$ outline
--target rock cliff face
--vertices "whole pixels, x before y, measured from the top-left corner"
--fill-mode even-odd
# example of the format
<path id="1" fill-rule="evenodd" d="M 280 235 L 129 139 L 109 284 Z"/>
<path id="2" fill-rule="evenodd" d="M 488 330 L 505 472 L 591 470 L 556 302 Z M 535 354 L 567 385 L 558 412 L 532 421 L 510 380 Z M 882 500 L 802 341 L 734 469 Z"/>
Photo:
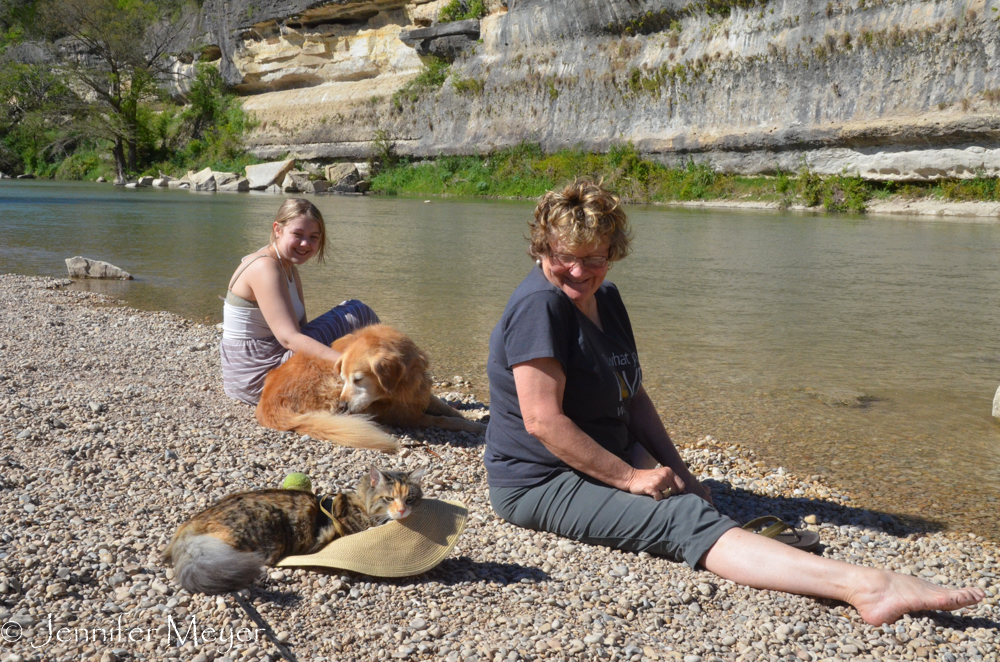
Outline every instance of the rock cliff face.
<path id="1" fill-rule="evenodd" d="M 203 20 L 205 49 L 216 48 L 226 81 L 246 95 L 245 107 L 262 121 L 252 140 L 252 151 L 266 158 L 286 153 L 308 159 L 364 159 L 377 129 L 395 141 L 398 152 L 419 157 L 489 151 L 523 141 L 540 142 L 545 149 L 576 146 L 599 152 L 626 140 L 663 162 L 705 161 L 727 171 L 751 173 L 798 169 L 804 163 L 819 173 L 857 172 L 872 178 L 909 179 L 1000 174 L 1000 0 L 854 0 L 822 2 L 803 0 L 507 0 L 506 7 L 494 1 L 479 27 L 479 40 L 452 41 L 440 52 L 454 58 L 441 87 L 410 83 L 427 66 L 418 52 L 435 52 L 433 44 L 408 38 L 410 31 L 434 25 L 443 2 L 260 0 L 206 0 Z"/>

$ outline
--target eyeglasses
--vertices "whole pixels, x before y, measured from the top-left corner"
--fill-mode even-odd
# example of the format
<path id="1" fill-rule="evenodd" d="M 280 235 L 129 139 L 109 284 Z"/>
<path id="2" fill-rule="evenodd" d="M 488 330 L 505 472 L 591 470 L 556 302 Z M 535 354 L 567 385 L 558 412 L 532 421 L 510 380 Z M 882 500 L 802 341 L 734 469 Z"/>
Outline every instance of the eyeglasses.
<path id="1" fill-rule="evenodd" d="M 608 256 L 594 255 L 579 257 L 570 254 L 558 253 L 553 253 L 548 256 L 552 262 L 564 268 L 570 268 L 575 265 L 579 264 L 588 269 L 601 269 L 609 265 L 609 260 Z"/>

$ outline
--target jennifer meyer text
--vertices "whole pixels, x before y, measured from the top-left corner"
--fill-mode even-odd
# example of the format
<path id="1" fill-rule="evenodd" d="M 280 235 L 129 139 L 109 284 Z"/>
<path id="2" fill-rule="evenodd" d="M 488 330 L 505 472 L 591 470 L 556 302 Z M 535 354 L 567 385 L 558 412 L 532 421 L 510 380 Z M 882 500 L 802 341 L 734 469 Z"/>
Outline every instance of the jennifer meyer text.
<path id="1" fill-rule="evenodd" d="M 118 618 L 87 627 L 78 624 L 72 627 L 53 625 L 52 614 L 48 614 L 46 623 L 35 625 L 33 637 L 24 638 L 21 625 L 13 619 L 0 625 L 0 635 L 5 643 L 12 644 L 19 642 L 37 650 L 70 644 L 119 645 L 135 644 L 154 641 L 165 641 L 166 647 L 181 647 L 190 642 L 195 646 L 215 646 L 219 653 L 226 653 L 243 645 L 259 641 L 262 628 L 234 627 L 228 622 L 220 627 L 205 627 L 197 621 L 194 615 L 176 622 L 171 615 L 167 615 L 165 621 L 166 631 L 157 633 L 163 627 L 130 627 L 124 614 L 118 614 Z"/>

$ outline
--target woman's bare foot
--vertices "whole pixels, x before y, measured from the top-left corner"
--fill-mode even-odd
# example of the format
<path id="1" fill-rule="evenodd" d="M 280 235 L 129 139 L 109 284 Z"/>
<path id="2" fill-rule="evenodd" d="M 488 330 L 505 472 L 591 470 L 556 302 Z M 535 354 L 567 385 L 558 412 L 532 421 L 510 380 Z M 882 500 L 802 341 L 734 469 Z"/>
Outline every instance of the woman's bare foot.
<path id="1" fill-rule="evenodd" d="M 876 570 L 877 575 L 868 576 L 863 584 L 848 596 L 847 601 L 855 607 L 866 622 L 872 625 L 879 625 L 894 622 L 904 614 L 916 611 L 929 610 L 950 611 L 977 604 L 985 597 L 985 592 L 978 588 L 951 589 L 938 586 L 921 579 L 884 570 Z"/>

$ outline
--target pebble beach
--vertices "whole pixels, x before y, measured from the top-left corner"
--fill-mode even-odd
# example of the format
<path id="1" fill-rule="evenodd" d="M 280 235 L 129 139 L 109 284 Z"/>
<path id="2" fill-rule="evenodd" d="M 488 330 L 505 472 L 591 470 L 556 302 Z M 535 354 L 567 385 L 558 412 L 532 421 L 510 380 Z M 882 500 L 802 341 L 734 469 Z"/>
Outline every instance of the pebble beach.
<path id="1" fill-rule="evenodd" d="M 532 660 L 604 660 L 704 662 L 715 660 L 997 660 L 1000 649 L 1000 550 L 995 542 L 965 531 L 923 532 L 854 505 L 849 493 L 817 476 L 799 476 L 758 460 L 746 447 L 716 442 L 708 419 L 699 441 L 680 450 L 696 475 L 712 487 L 719 510 L 740 522 L 769 514 L 820 533 L 823 556 L 914 575 L 949 587 L 980 586 L 988 595 L 981 605 L 951 613 L 921 612 L 884 626 L 869 626 L 847 604 L 746 588 L 665 559 L 586 545 L 507 525 L 489 507 L 481 434 L 393 429 L 404 450 L 395 457 L 338 446 L 257 426 L 252 408 L 228 399 L 222 391 L 216 326 L 196 324 L 170 313 L 136 311 L 99 294 L 66 290 L 67 280 L 4 275 L 0 279 L 0 555 L 0 662 L 165 660 L 273 662 L 279 651 L 230 596 L 191 595 L 174 583 L 172 570 L 161 564 L 160 552 L 181 522 L 228 493 L 277 486 L 290 471 L 306 472 L 320 492 L 350 490 L 371 464 L 392 469 L 431 468 L 423 483 L 426 497 L 462 500 L 469 508 L 468 525 L 449 559 L 422 576 L 384 581 L 354 574 L 270 568 L 244 595 L 299 661 L 437 660 L 473 662 Z M 465 376 L 436 375 L 436 393 L 477 419 L 488 413 Z"/>

